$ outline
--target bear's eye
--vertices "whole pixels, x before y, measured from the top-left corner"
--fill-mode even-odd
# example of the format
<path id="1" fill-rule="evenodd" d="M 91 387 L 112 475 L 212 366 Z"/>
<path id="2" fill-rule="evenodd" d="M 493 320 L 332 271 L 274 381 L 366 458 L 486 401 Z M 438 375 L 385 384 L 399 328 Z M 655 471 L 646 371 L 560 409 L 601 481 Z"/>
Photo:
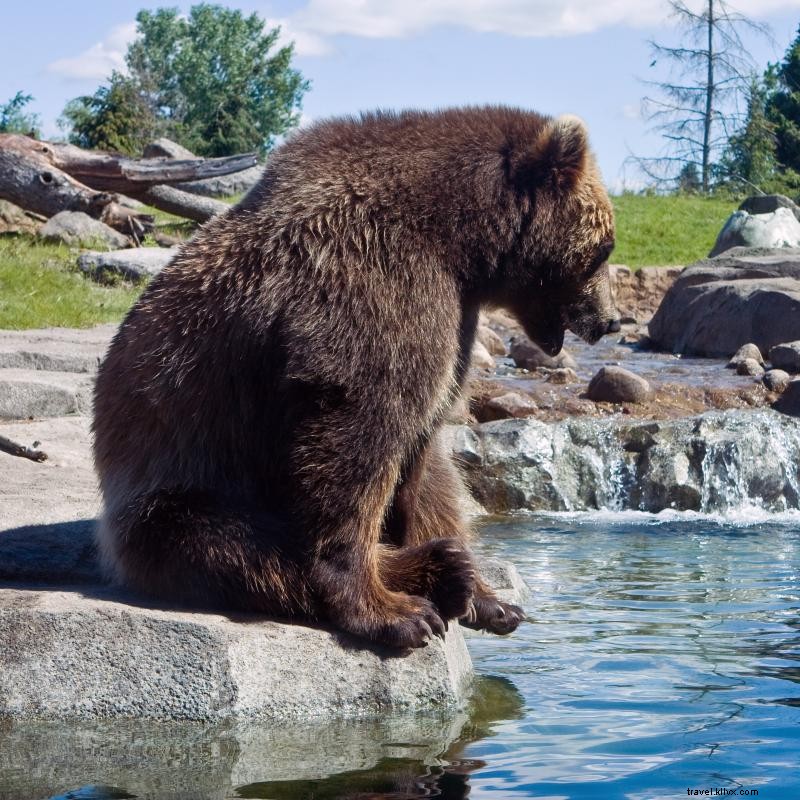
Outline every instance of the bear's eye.
<path id="1" fill-rule="evenodd" d="M 598 270 L 607 262 L 614 248 L 615 244 L 613 240 L 605 240 L 599 247 L 589 267 L 589 275 L 593 275 Z"/>

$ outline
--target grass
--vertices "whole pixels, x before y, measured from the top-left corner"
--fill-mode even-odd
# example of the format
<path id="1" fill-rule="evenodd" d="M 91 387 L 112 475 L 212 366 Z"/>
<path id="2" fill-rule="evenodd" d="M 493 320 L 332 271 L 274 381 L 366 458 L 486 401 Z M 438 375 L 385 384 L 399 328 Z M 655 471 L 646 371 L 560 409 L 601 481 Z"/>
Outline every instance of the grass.
<path id="1" fill-rule="evenodd" d="M 0 328 L 20 329 L 56 326 L 83 327 L 120 320 L 143 288 L 121 282 L 115 285 L 99 285 L 83 275 L 76 267 L 77 252 L 64 246 L 45 244 L 26 236 L 0 238 Z M 682 196 L 648 196 L 627 194 L 613 198 L 617 219 L 617 245 L 611 260 L 635 268 L 646 265 L 688 264 L 708 254 L 722 225 L 737 204 L 736 200 Z M 154 209 L 147 209 L 155 215 L 158 229 L 182 237 L 191 236 L 193 224 Z M 225 198 L 230 203 L 239 198 Z M 145 244 L 155 244 L 148 239 Z"/>
<path id="2" fill-rule="evenodd" d="M 626 194 L 612 198 L 616 215 L 616 247 L 611 258 L 612 263 L 624 264 L 632 268 L 650 265 L 685 265 L 707 256 L 728 216 L 738 207 L 738 201 L 724 198 L 692 196 L 654 196 Z"/>
<path id="3" fill-rule="evenodd" d="M 120 320 L 142 289 L 126 283 L 108 286 L 98 285 L 84 275 L 76 266 L 77 253 L 66 246 L 40 243 L 29 236 L 0 237 L 0 329 L 19 329 L 49 327 L 89 327 L 96 324 Z"/>

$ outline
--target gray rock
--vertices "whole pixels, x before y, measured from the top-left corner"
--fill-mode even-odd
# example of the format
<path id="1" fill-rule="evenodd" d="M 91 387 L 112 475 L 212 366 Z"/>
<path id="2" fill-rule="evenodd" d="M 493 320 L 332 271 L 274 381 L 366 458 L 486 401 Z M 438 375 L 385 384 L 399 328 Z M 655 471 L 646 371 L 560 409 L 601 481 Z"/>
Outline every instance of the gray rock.
<path id="1" fill-rule="evenodd" d="M 736 369 L 737 374 L 741 375 L 761 378 L 765 373 L 765 369 L 759 361 L 753 358 L 746 358 L 737 362 Z"/>
<path id="2" fill-rule="evenodd" d="M 781 207 L 770 213 L 752 215 L 746 211 L 738 210 L 731 215 L 720 232 L 710 254 L 710 258 L 736 247 L 781 248 L 785 247 L 794 248 L 800 246 L 800 223 L 791 209 Z"/>
<path id="3" fill-rule="evenodd" d="M 517 367 L 529 370 L 534 370 L 542 367 L 551 369 L 562 368 L 577 369 L 577 363 L 567 351 L 563 350 L 554 357 L 550 357 L 537 345 L 525 337 L 512 337 L 509 352 Z"/>
<path id="4" fill-rule="evenodd" d="M 479 439 L 470 427 L 466 425 L 447 425 L 442 432 L 446 446 L 460 463 L 476 465 L 482 462 L 482 453 Z"/>
<path id="5" fill-rule="evenodd" d="M 763 377 L 763 381 L 766 387 L 771 391 L 777 393 L 782 393 L 791 381 L 791 376 L 786 371 L 778 369 L 771 369 L 766 371 Z"/>
<path id="6" fill-rule="evenodd" d="M 51 417 L 88 411 L 91 406 L 91 381 L 87 376 L 66 372 L 50 372 L 42 370 L 14 369 L 0 369 L 0 418 L 9 419 L 25 419 L 31 417 Z"/>
<path id="7" fill-rule="evenodd" d="M 560 385 L 564 385 L 574 383 L 578 381 L 578 376 L 574 369 L 569 367 L 560 368 L 554 369 L 548 373 L 546 380 L 551 383 Z"/>
<path id="8" fill-rule="evenodd" d="M 530 416 L 538 410 L 536 403 L 528 396 L 515 392 L 509 392 L 489 399 L 483 406 L 481 412 L 481 418 L 484 422 L 499 419 Z"/>
<path id="9" fill-rule="evenodd" d="M 151 277 L 157 274 L 170 262 L 177 252 L 177 248 L 144 248 L 132 248 L 109 253 L 92 252 L 81 255 L 78 259 L 78 266 L 81 270 L 90 274 L 93 278 L 101 280 L 111 275 L 121 276 L 129 280 L 136 281 Z"/>
<path id="10" fill-rule="evenodd" d="M 476 338 L 486 349 L 490 354 L 503 357 L 507 355 L 507 349 L 503 340 L 499 335 L 487 325 L 481 324 L 477 328 Z"/>
<path id="11" fill-rule="evenodd" d="M 624 402 L 639 403 L 646 402 L 652 398 L 653 392 L 649 383 L 643 378 L 621 367 L 613 366 L 604 366 L 592 377 L 587 390 L 587 397 L 596 402 L 626 403 Z"/>
<path id="12" fill-rule="evenodd" d="M 471 366 L 478 369 L 493 370 L 495 367 L 495 360 L 484 345 L 477 339 L 473 345 L 471 356 Z"/>
<path id="13" fill-rule="evenodd" d="M 82 330 L 57 328 L 36 330 L 8 331 L 0 331 L 0 369 L 8 368 L 57 372 L 91 373 L 96 371 L 99 364 L 117 327 L 116 325 L 104 325 Z"/>
<path id="14" fill-rule="evenodd" d="M 99 220 L 93 218 L 83 212 L 73 211 L 62 211 L 52 217 L 43 225 L 39 231 L 40 238 L 50 241 L 60 242 L 70 246 L 98 247 L 103 246 L 113 250 L 117 250 L 130 247 L 131 241 L 124 235 Z"/>
<path id="15" fill-rule="evenodd" d="M 490 513 L 505 513 L 518 510 L 547 511 L 638 510 L 656 513 L 668 509 L 721 513 L 757 507 L 771 513 L 800 508 L 800 484 L 795 468 L 800 458 L 800 421 L 769 410 L 712 412 L 701 416 L 658 422 L 644 420 L 629 422 L 613 418 L 574 418 L 550 425 L 531 418 L 484 423 L 475 427 L 483 457 L 480 464 L 466 468 L 466 476 L 474 495 Z"/>
<path id="16" fill-rule="evenodd" d="M 800 222 L 800 208 L 789 198 L 783 195 L 775 194 L 770 195 L 757 195 L 746 198 L 739 206 L 739 210 L 745 211 L 752 215 L 770 214 L 780 208 L 785 208 L 791 211 Z"/>
<path id="17" fill-rule="evenodd" d="M 161 137 L 146 145 L 142 154 L 143 158 L 148 158 L 191 159 L 198 158 L 194 153 L 181 145 L 165 137 Z"/>
<path id="18" fill-rule="evenodd" d="M 482 577 L 493 589 L 501 600 L 510 603 L 521 605 L 531 596 L 529 588 L 513 565 L 500 559 L 489 557 L 475 557 Z"/>
<path id="19" fill-rule="evenodd" d="M 378 715 L 390 710 L 416 710 L 453 707 L 463 701 L 472 677 L 472 666 L 458 625 L 451 625 L 444 642 L 438 639 L 406 656 L 364 646 L 362 642 L 327 630 L 267 621 L 254 615 L 237 615 L 235 620 L 221 615 L 131 605 L 131 597 L 93 586 L 77 591 L 0 588 L 0 716 L 50 718 L 130 717 L 175 720 L 221 720 L 231 718 L 323 718 Z"/>
<path id="20" fill-rule="evenodd" d="M 740 363 L 748 359 L 753 359 L 759 364 L 763 366 L 764 362 L 761 352 L 757 346 L 751 343 L 747 343 L 738 349 L 727 365 L 727 368 L 736 369 Z"/>
<path id="21" fill-rule="evenodd" d="M 800 372 L 800 340 L 796 341 L 786 342 L 776 345 L 769 350 L 769 358 L 771 363 L 774 368 L 784 370 L 791 373 L 796 373 Z"/>
<path id="22" fill-rule="evenodd" d="M 655 348 L 671 352 L 709 357 L 731 357 L 743 344 L 752 343 L 764 354 L 774 345 L 800 338 L 800 250 L 751 250 L 739 248 L 715 258 L 702 260 L 684 270 L 665 296 L 649 325 L 649 335 Z"/>
<path id="23" fill-rule="evenodd" d="M 780 413 L 794 417 L 800 417 L 800 379 L 795 379 L 789 381 L 779 399 L 773 404 L 773 408 Z"/>

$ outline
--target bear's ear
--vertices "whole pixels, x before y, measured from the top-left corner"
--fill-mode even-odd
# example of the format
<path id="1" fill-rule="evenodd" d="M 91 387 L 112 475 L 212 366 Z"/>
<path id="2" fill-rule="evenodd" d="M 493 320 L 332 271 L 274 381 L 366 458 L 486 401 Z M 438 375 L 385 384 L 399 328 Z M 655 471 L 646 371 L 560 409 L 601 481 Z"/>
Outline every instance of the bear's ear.
<path id="1" fill-rule="evenodd" d="M 572 190 L 585 170 L 588 153 L 588 132 L 584 123 L 579 117 L 572 115 L 563 115 L 547 121 L 538 133 L 536 139 L 512 172 L 515 183 L 521 188 L 531 190 L 543 185 L 562 191 Z"/>

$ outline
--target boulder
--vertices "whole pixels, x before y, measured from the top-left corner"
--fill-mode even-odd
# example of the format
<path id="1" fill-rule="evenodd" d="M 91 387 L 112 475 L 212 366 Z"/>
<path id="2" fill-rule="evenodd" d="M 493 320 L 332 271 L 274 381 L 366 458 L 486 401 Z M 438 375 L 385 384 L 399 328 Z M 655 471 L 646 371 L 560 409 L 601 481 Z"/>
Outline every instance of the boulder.
<path id="1" fill-rule="evenodd" d="M 779 369 L 770 369 L 764 373 L 763 381 L 768 390 L 779 394 L 785 391 L 792 378 L 786 371 Z"/>
<path id="2" fill-rule="evenodd" d="M 13 369 L 0 369 L 0 419 L 25 419 L 31 417 L 50 417 L 89 411 L 91 407 L 92 384 L 88 376 L 65 372 L 51 372 L 43 370 Z"/>
<path id="3" fill-rule="evenodd" d="M 481 406 L 481 421 L 489 421 L 498 419 L 523 417 L 533 415 L 538 409 L 536 403 L 529 397 L 517 392 L 509 392 L 489 399 Z"/>
<path id="4" fill-rule="evenodd" d="M 763 366 L 764 362 L 761 352 L 757 346 L 751 343 L 748 343 L 739 348 L 728 363 L 727 368 L 736 369 L 740 363 L 746 360 L 751 359 Z"/>
<path id="5" fill-rule="evenodd" d="M 194 194 L 209 197 L 229 197 L 246 193 L 258 183 L 263 175 L 265 169 L 264 165 L 257 165 L 235 173 L 202 180 L 176 183 L 175 188 Z"/>
<path id="6" fill-rule="evenodd" d="M 736 369 L 737 374 L 745 376 L 749 376 L 761 378 L 765 373 L 764 367 L 755 358 L 746 358 L 737 362 Z"/>
<path id="7" fill-rule="evenodd" d="M 541 348 L 526 337 L 512 337 L 509 352 L 517 367 L 533 371 L 542 367 L 551 369 L 567 367 L 577 369 L 577 363 L 567 351 L 563 350 L 554 357 L 548 356 Z"/>
<path id="8" fill-rule="evenodd" d="M 131 242 L 129 238 L 102 222 L 82 212 L 76 211 L 62 211 L 52 217 L 40 228 L 39 233 L 40 238 L 50 241 L 60 242 L 69 246 L 86 247 L 104 247 L 114 250 L 118 250 L 130 247 Z"/>
<path id="9" fill-rule="evenodd" d="M 800 222 L 791 209 L 780 207 L 771 213 L 751 214 L 746 211 L 738 210 L 732 214 L 721 230 L 709 255 L 713 257 L 736 247 L 763 248 L 800 248 Z"/>
<path id="10" fill-rule="evenodd" d="M 486 349 L 490 354 L 503 357 L 507 355 L 508 351 L 502 338 L 493 330 L 487 325 L 480 324 L 477 329 L 476 338 Z"/>
<path id="11" fill-rule="evenodd" d="M 769 349 L 769 360 L 774 368 L 784 370 L 791 373 L 796 373 L 800 372 L 800 341 L 783 342 Z"/>
<path id="12" fill-rule="evenodd" d="M 106 253 L 100 252 L 89 252 L 78 257 L 78 267 L 98 280 L 106 280 L 111 276 L 120 276 L 129 280 L 138 281 L 151 277 L 157 274 L 170 262 L 177 252 L 177 248 L 144 248 L 133 248 Z"/>
<path id="13" fill-rule="evenodd" d="M 698 356 L 730 358 L 743 344 L 752 343 L 764 354 L 777 344 L 800 339 L 800 250 L 765 250 L 738 248 L 712 259 L 704 259 L 685 269 L 667 293 L 648 327 L 653 347 L 670 352 Z"/>
<path id="14" fill-rule="evenodd" d="M 191 151 L 179 144 L 165 137 L 161 137 L 146 145 L 142 154 L 143 158 L 194 159 L 198 157 Z"/>
<path id="15" fill-rule="evenodd" d="M 800 209 L 794 201 L 784 195 L 774 194 L 771 195 L 757 195 L 746 198 L 739 206 L 739 210 L 747 212 L 752 215 L 770 214 L 781 208 L 789 209 L 800 222 Z"/>
<path id="16" fill-rule="evenodd" d="M 80 330 L 58 328 L 14 331 L 0 330 L 0 370 L 10 368 L 28 370 L 43 370 L 53 372 L 94 373 L 116 329 L 116 325 L 108 324 Z"/>
<path id="17" fill-rule="evenodd" d="M 600 368 L 590 382 L 587 391 L 587 395 L 592 401 L 599 402 L 626 403 L 626 402 L 639 403 L 646 402 L 652 398 L 653 392 L 649 382 L 643 378 L 621 367 L 615 366 L 605 366 Z"/>
<path id="18" fill-rule="evenodd" d="M 551 383 L 561 385 L 565 385 L 577 382 L 579 379 L 577 374 L 573 368 L 567 367 L 552 369 L 548 374 L 546 380 Z"/>
<path id="19" fill-rule="evenodd" d="M 773 404 L 773 408 L 780 413 L 794 417 L 800 417 L 800 379 L 795 379 L 789 381 L 779 399 Z"/>
<path id="20" fill-rule="evenodd" d="M 493 370 L 496 366 L 494 358 L 483 344 L 477 339 L 473 344 L 471 356 L 471 367 L 479 369 Z"/>

